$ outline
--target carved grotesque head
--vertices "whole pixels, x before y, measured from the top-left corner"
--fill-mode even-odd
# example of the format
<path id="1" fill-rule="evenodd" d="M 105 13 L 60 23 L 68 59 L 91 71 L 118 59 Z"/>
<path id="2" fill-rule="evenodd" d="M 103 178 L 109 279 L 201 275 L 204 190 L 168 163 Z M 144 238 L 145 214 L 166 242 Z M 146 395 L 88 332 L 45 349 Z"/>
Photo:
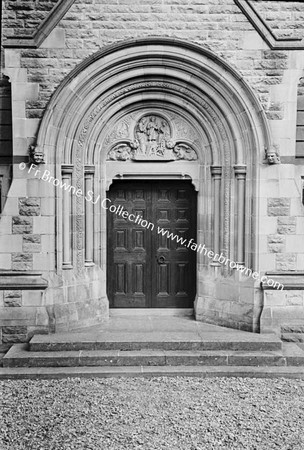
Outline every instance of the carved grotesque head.
<path id="1" fill-rule="evenodd" d="M 280 163 L 280 159 L 278 153 L 274 151 L 268 151 L 266 155 L 268 163 L 269 164 L 276 164 Z"/>
<path id="2" fill-rule="evenodd" d="M 33 146 L 30 146 L 30 161 L 35 164 L 39 165 L 40 164 L 44 164 L 45 162 L 45 156 L 41 148 Z"/>
<path id="3" fill-rule="evenodd" d="M 278 151 L 278 147 L 277 145 L 273 145 L 271 149 L 266 149 L 265 152 L 266 162 L 271 165 L 280 163 L 280 157 Z"/>

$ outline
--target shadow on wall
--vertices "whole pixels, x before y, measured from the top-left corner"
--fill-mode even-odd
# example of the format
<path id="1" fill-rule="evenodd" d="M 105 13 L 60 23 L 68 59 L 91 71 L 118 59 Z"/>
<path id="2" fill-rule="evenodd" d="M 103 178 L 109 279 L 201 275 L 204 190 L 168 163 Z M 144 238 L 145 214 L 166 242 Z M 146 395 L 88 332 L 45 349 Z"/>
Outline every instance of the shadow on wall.
<path id="1" fill-rule="evenodd" d="M 11 86 L 6 76 L 2 76 L 0 79 L 0 213 L 2 212 L 10 186 L 12 179 L 12 118 L 11 95 Z"/>

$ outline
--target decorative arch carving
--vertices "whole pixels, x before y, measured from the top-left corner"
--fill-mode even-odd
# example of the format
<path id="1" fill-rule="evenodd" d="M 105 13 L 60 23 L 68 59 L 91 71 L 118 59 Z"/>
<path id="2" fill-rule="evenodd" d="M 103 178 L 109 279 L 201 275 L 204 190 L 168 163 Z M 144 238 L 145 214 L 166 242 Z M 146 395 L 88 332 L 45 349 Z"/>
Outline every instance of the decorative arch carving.
<path id="1" fill-rule="evenodd" d="M 161 116 L 157 114 L 145 114 L 139 118 L 130 131 L 131 131 L 130 140 L 117 140 L 107 153 L 107 160 L 120 161 L 128 161 L 126 160 L 141 161 L 160 162 L 177 160 L 194 161 L 198 159 L 198 155 L 193 147 L 184 141 L 176 141 L 173 136 L 172 130 L 172 126 L 166 118 Z"/>
<path id="2" fill-rule="evenodd" d="M 94 192 L 93 200 L 106 197 L 106 190 L 114 178 L 148 177 L 152 179 L 183 179 L 191 177 L 198 192 L 198 241 L 239 263 L 254 267 L 256 250 L 254 241 L 257 225 L 254 213 L 256 198 L 257 163 L 263 161 L 265 147 L 270 148 L 272 144 L 264 113 L 252 91 L 229 65 L 206 49 L 177 40 L 150 38 L 147 40 L 134 40 L 108 48 L 88 59 L 73 71 L 53 96 L 42 122 L 37 143 L 46 155 L 47 162 L 53 164 L 54 170 L 60 171 L 62 166 L 69 167 L 69 173 L 64 175 L 83 193 Z M 105 213 L 99 202 L 89 207 L 83 196 L 70 198 L 71 211 L 74 215 L 71 232 L 73 237 L 71 248 L 72 266 L 77 274 L 81 272 L 87 263 L 95 262 L 103 268 L 106 260 Z M 198 262 L 199 279 L 198 296 L 202 295 L 203 274 L 216 271 L 217 280 L 233 275 L 226 265 L 219 269 L 205 256 L 200 254 Z M 61 206 L 62 192 L 58 190 L 57 222 L 58 226 L 58 248 L 62 247 L 62 236 L 69 235 L 68 230 L 59 231 L 70 222 L 64 218 L 69 212 Z M 58 267 L 64 263 L 64 253 L 59 252 Z M 94 230 L 89 228 L 90 237 L 85 224 L 94 221 Z M 149 69 L 142 71 L 143 64 Z"/>

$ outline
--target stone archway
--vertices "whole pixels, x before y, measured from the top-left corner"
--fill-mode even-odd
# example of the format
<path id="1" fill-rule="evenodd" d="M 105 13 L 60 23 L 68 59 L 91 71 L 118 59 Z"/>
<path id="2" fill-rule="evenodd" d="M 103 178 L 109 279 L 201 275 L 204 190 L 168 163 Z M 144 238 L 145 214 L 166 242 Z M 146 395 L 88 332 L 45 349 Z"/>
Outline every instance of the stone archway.
<path id="1" fill-rule="evenodd" d="M 177 179 L 190 178 L 198 193 L 198 222 L 197 242 L 216 253 L 220 253 L 238 263 L 255 268 L 257 225 L 255 213 L 257 168 L 258 160 L 263 158 L 265 146 L 270 146 L 269 135 L 263 113 L 254 95 L 237 73 L 226 63 L 212 53 L 197 46 L 177 40 L 150 38 L 147 40 L 134 40 L 107 48 L 88 59 L 75 69 L 55 93 L 44 116 L 38 138 L 38 145 L 44 147 L 50 168 L 60 178 L 73 185 L 82 192 L 94 191 L 94 198 L 105 198 L 107 190 L 114 179 Z M 64 277 L 90 270 L 93 265 L 100 267 L 100 281 L 104 286 L 103 294 L 106 298 L 106 213 L 99 201 L 95 204 L 59 188 L 57 194 L 57 271 Z M 218 324 L 257 331 L 261 306 L 261 296 L 252 279 L 242 279 L 236 271 L 213 260 L 204 253 L 198 253 L 197 266 L 197 295 L 195 303 L 196 318 Z M 164 118 L 173 131 L 174 146 L 180 143 L 195 153 L 196 159 L 177 158 L 149 161 L 117 157 L 117 146 L 122 145 L 132 153 L 132 134 L 140 119 L 148 115 Z"/>

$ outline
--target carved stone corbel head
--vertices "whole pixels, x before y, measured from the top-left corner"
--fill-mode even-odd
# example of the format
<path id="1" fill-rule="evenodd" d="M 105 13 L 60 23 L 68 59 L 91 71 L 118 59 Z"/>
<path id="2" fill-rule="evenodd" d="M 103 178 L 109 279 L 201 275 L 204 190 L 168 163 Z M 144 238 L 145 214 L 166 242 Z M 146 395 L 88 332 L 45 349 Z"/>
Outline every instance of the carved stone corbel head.
<path id="1" fill-rule="evenodd" d="M 265 149 L 265 163 L 267 163 L 270 165 L 276 164 L 280 164 L 280 160 L 279 151 L 278 153 L 279 146 L 277 145 L 272 145 L 270 149 L 266 148 Z"/>
<path id="2" fill-rule="evenodd" d="M 30 163 L 38 165 L 40 164 L 44 164 L 45 162 L 45 156 L 43 152 L 39 146 L 32 146 L 32 144 L 29 148 L 29 159 Z"/>

